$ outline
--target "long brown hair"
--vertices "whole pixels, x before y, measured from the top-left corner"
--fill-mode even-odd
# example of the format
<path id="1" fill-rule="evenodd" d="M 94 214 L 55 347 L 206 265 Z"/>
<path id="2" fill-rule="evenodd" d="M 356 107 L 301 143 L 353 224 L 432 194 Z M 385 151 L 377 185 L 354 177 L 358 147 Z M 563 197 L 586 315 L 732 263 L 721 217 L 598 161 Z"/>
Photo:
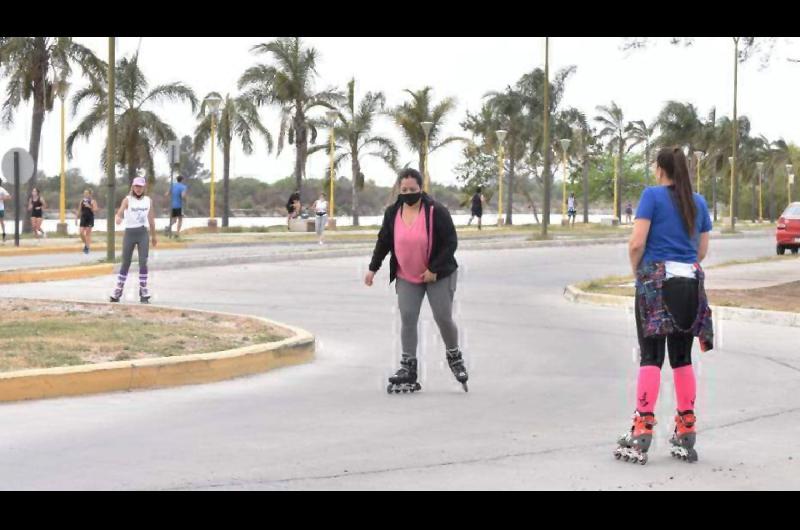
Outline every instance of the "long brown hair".
<path id="1" fill-rule="evenodd" d="M 678 147 L 671 148 L 667 147 L 660 150 L 657 156 L 657 166 L 663 169 L 674 184 L 673 198 L 680 213 L 686 230 L 689 237 L 693 237 L 696 226 L 697 207 L 694 199 L 691 181 L 689 174 L 687 161 L 682 149 Z"/>

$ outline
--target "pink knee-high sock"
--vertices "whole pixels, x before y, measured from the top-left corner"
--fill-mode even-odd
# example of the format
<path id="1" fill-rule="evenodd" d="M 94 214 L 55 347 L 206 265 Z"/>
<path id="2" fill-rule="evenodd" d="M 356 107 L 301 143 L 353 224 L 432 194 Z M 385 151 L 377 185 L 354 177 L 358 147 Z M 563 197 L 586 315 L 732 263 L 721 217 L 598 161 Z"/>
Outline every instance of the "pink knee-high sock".
<path id="1" fill-rule="evenodd" d="M 661 375 L 661 368 L 654 366 L 642 366 L 639 370 L 637 389 L 637 410 L 641 413 L 653 413 L 654 411 L 659 391 Z"/>
<path id="2" fill-rule="evenodd" d="M 673 369 L 674 383 L 676 393 L 678 409 L 680 411 L 694 410 L 694 406 L 696 397 L 696 380 L 692 364 Z"/>

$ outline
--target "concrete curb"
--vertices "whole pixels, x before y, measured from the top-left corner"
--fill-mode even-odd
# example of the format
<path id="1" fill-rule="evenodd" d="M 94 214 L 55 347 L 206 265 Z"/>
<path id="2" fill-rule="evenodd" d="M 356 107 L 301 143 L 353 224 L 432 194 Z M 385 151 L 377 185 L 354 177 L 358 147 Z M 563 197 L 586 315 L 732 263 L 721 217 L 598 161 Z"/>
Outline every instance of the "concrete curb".
<path id="1" fill-rule="evenodd" d="M 58 254 L 81 253 L 80 242 L 75 245 L 64 245 L 45 247 L 26 247 L 0 248 L 0 258 L 7 257 L 52 254 Z M 164 242 L 159 241 L 157 249 L 181 249 L 188 248 L 188 243 Z M 105 252 L 107 248 L 105 245 L 92 245 L 92 252 Z M 121 251 L 121 246 L 116 246 L 117 251 Z"/>
<path id="2" fill-rule="evenodd" d="M 764 310 L 711 305 L 714 315 L 714 319 L 766 324 L 784 327 L 800 327 L 800 313 Z M 588 293 L 570 284 L 564 291 L 564 297 L 571 302 L 597 305 L 609 307 L 619 307 L 634 308 L 634 301 L 632 297 L 595 293 Z"/>
<path id="3" fill-rule="evenodd" d="M 0 284 L 24 283 L 78 279 L 112 274 L 114 270 L 114 264 L 101 264 L 92 265 L 83 265 L 59 268 L 39 269 L 29 269 L 6 271 L 0 272 Z"/>
<path id="4" fill-rule="evenodd" d="M 184 312 L 191 311 L 202 313 L 252 318 L 269 325 L 289 330 L 294 336 L 275 342 L 255 345 L 218 352 L 128 361 L 118 361 L 59 368 L 25 370 L 0 374 L 0 402 L 86 395 L 100 393 L 210 383 L 265 372 L 277 368 L 311 362 L 315 354 L 315 337 L 303 329 L 255 316 L 160 306 L 155 306 L 164 309 L 173 309 Z M 74 301 L 81 304 L 104 305 L 90 302 Z"/>

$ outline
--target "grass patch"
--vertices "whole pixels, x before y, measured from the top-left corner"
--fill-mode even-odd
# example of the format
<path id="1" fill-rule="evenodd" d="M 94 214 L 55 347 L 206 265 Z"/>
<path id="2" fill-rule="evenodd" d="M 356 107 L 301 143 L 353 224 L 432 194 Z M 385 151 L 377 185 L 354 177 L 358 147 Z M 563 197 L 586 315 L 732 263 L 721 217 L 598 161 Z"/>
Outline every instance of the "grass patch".
<path id="1" fill-rule="evenodd" d="M 0 371 L 67 366 L 118 360 L 127 360 L 213 352 L 279 340 L 288 336 L 289 332 L 248 318 L 213 315 L 189 311 L 179 311 L 133 306 L 119 306 L 93 305 L 64 302 L 16 301 L 12 299 L 3 311 L 3 332 L 0 336 Z"/>

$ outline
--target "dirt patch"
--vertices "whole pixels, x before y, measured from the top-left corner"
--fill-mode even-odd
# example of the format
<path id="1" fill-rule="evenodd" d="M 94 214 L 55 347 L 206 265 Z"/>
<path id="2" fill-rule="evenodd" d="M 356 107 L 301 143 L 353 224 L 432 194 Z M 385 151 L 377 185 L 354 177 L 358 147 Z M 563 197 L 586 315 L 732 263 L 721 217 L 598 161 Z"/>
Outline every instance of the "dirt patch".
<path id="1" fill-rule="evenodd" d="M 800 281 L 762 288 L 742 290 L 707 290 L 709 298 L 712 305 L 750 308 L 777 311 L 800 312 Z"/>
<path id="2" fill-rule="evenodd" d="M 188 310 L 171 310 L 137 306 L 93 304 L 23 300 L 1 300 L 0 305 L 0 372 L 36 368 L 46 368 L 114 361 L 214 352 L 279 340 L 291 335 L 290 331 L 248 318 L 201 313 Z"/>

